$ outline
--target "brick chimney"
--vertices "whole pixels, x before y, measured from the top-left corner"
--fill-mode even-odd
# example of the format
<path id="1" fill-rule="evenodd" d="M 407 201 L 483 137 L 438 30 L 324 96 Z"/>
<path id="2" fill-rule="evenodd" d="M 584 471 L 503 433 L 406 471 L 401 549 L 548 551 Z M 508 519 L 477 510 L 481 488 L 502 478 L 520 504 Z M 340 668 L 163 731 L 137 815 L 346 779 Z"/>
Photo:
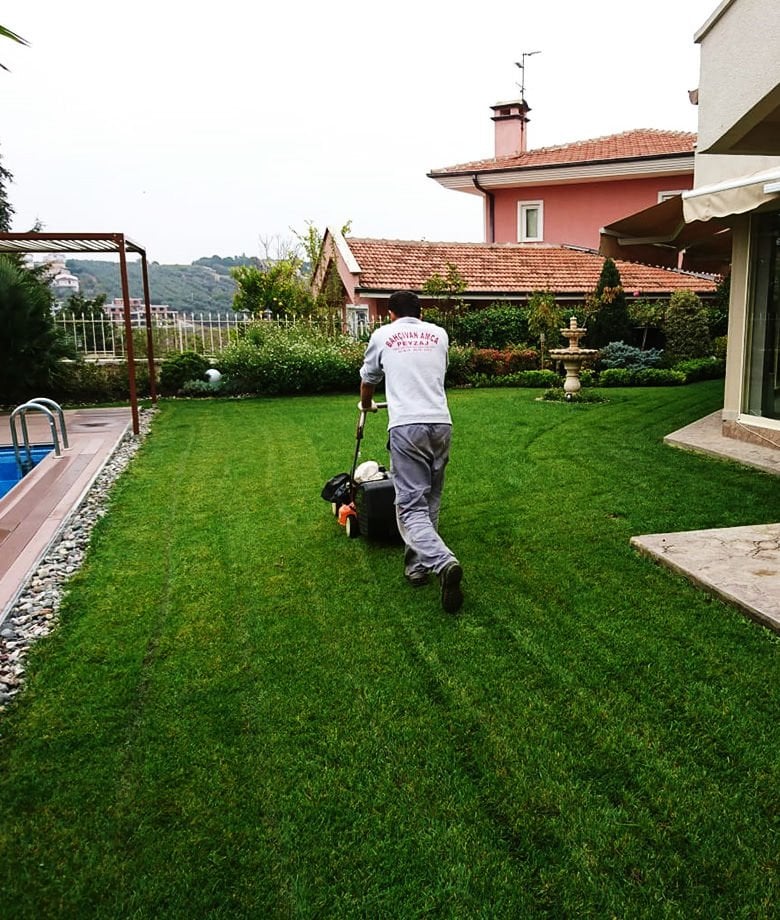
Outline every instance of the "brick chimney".
<path id="1" fill-rule="evenodd" d="M 495 114 L 491 117 L 495 124 L 495 158 L 501 157 L 516 156 L 527 150 L 526 125 L 530 120 L 527 116 L 530 108 L 524 99 L 500 103 L 490 107 Z"/>

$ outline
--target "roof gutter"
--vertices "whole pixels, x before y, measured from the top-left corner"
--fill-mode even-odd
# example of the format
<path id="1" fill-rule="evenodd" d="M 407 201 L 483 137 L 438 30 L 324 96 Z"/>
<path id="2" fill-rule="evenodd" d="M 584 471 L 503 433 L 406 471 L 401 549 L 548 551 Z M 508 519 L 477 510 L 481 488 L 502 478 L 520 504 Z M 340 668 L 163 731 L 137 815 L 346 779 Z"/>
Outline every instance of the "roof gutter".
<path id="1" fill-rule="evenodd" d="M 495 197 L 494 193 L 486 189 L 480 184 L 477 173 L 472 173 L 470 177 L 475 188 L 484 196 L 486 203 L 486 243 L 495 243 Z"/>

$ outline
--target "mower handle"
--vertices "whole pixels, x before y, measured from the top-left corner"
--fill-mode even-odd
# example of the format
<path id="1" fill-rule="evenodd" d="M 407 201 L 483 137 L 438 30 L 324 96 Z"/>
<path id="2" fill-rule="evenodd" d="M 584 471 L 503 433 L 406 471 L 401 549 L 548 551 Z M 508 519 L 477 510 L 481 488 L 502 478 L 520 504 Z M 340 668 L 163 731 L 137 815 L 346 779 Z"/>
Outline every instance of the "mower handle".
<path id="1" fill-rule="evenodd" d="M 359 412 L 359 416 L 356 434 L 356 438 L 358 442 L 362 439 L 366 418 L 368 411 L 360 407 Z M 381 402 L 377 403 L 374 403 L 377 409 L 386 409 L 388 405 L 387 402 Z"/>

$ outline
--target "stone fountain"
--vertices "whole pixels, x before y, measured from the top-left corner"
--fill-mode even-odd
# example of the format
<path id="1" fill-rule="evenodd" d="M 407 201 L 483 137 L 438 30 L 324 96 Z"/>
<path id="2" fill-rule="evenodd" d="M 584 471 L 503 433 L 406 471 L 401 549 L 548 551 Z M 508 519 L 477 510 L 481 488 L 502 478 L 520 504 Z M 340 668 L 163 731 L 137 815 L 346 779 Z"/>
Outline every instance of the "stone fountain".
<path id="1" fill-rule="evenodd" d="M 563 389 L 569 398 L 580 391 L 581 385 L 579 377 L 582 365 L 585 360 L 598 355 L 598 349 L 579 348 L 579 340 L 587 334 L 587 329 L 578 327 L 576 316 L 572 316 L 569 326 L 560 330 L 561 334 L 568 340 L 568 346 L 564 348 L 552 349 L 548 352 L 549 356 L 556 359 L 562 360 L 566 373 Z"/>

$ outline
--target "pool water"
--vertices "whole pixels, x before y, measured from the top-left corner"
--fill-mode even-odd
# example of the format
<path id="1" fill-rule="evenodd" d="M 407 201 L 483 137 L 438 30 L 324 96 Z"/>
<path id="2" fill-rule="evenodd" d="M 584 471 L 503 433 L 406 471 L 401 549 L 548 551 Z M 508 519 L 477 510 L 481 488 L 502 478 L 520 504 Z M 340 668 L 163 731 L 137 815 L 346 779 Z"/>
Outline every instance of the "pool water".
<path id="1" fill-rule="evenodd" d="M 21 480 L 24 475 L 17 460 L 13 447 L 5 446 L 0 448 L 0 498 L 6 494 Z M 31 446 L 30 450 L 34 467 L 38 463 L 53 450 L 53 445 L 44 445 L 42 446 Z M 27 461 L 27 452 L 23 447 L 20 451 L 20 456 L 23 461 Z"/>

